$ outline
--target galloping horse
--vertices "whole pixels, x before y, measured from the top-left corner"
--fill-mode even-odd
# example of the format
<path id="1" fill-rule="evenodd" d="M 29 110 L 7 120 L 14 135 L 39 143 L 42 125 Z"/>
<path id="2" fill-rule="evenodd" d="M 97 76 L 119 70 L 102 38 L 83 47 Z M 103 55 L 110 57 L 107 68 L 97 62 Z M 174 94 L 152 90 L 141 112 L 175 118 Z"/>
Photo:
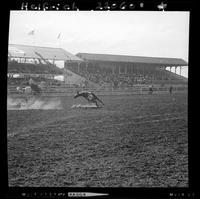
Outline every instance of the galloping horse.
<path id="1" fill-rule="evenodd" d="M 27 105 L 31 105 L 38 99 L 39 99 L 42 93 L 43 86 L 42 84 L 38 85 L 36 84 L 32 84 L 29 86 L 24 86 L 26 87 L 19 86 L 15 89 L 21 94 L 22 94 L 24 99 L 25 99 L 25 104 Z"/>

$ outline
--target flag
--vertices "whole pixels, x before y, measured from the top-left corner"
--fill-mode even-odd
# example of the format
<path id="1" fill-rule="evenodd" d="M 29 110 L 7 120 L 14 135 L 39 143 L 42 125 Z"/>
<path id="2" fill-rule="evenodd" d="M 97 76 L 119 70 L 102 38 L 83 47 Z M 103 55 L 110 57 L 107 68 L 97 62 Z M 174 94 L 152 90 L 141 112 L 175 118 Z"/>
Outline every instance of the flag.
<path id="1" fill-rule="evenodd" d="M 34 35 L 35 30 L 33 30 L 29 32 L 28 35 Z"/>
<path id="2" fill-rule="evenodd" d="M 60 38 L 61 34 L 60 32 L 57 38 L 58 40 Z"/>

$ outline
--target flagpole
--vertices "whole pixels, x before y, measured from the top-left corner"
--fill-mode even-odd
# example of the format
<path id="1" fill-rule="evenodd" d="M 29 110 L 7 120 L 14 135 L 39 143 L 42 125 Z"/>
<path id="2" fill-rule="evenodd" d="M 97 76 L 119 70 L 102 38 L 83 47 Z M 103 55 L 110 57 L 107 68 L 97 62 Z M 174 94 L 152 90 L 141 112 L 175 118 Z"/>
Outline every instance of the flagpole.
<path id="1" fill-rule="evenodd" d="M 60 48 L 60 39 L 61 33 L 59 33 L 59 35 L 57 37 L 57 47 Z"/>
<path id="2" fill-rule="evenodd" d="M 35 34 L 33 34 L 33 44 L 35 47 L 35 42 L 36 42 L 35 38 Z"/>
<path id="3" fill-rule="evenodd" d="M 28 35 L 31 36 L 32 36 L 32 45 L 35 46 L 35 30 L 33 30 L 29 32 Z"/>

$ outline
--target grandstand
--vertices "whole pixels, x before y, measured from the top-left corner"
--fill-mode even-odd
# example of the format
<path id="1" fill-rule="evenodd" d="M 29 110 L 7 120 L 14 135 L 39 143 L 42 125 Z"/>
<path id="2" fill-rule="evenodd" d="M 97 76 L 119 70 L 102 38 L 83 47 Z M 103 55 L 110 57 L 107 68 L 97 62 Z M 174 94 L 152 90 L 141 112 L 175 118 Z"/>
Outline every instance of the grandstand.
<path id="1" fill-rule="evenodd" d="M 130 56 L 118 55 L 100 54 L 78 53 L 76 56 L 84 60 L 78 67 L 70 66 L 67 68 L 85 77 L 89 80 L 93 81 L 98 84 L 116 85 L 117 86 L 122 85 L 129 86 L 137 84 L 182 84 L 187 83 L 187 78 L 177 74 L 171 72 L 171 68 L 175 66 L 175 71 L 179 66 L 181 74 L 181 68 L 188 65 L 184 60 L 177 58 L 160 58 L 150 57 Z M 168 67 L 170 67 L 170 71 L 165 70 Z"/>
<path id="2" fill-rule="evenodd" d="M 36 80 L 44 80 L 52 82 L 58 82 L 53 78 L 59 75 L 65 76 L 66 71 L 62 68 L 58 67 L 57 63 L 62 64 L 64 68 L 64 63 L 69 61 L 72 62 L 79 62 L 83 60 L 70 53 L 60 48 L 55 48 L 35 46 L 31 46 L 14 44 L 9 44 L 8 57 L 8 84 L 14 84 L 19 83 L 25 78 L 33 77 Z"/>
<path id="3" fill-rule="evenodd" d="M 35 46 L 30 46 L 13 44 L 9 44 L 8 59 L 8 93 L 16 92 L 16 86 L 27 80 L 31 77 L 38 82 L 44 81 L 50 90 L 45 89 L 45 92 L 49 92 L 65 95 L 73 92 L 78 88 L 91 89 L 106 94 L 118 90 L 119 93 L 127 91 L 130 91 L 130 93 L 143 91 L 147 90 L 148 86 L 152 84 L 159 90 L 165 88 L 166 91 L 170 85 L 174 85 L 176 88 L 187 89 L 187 79 L 180 74 L 176 74 L 166 70 L 167 67 L 181 68 L 188 65 L 184 60 L 177 58 L 165 58 L 145 57 L 120 55 L 100 54 L 79 53 L 74 55 L 60 48 L 55 48 Z M 56 76 L 62 76 L 64 81 L 56 80 Z"/>

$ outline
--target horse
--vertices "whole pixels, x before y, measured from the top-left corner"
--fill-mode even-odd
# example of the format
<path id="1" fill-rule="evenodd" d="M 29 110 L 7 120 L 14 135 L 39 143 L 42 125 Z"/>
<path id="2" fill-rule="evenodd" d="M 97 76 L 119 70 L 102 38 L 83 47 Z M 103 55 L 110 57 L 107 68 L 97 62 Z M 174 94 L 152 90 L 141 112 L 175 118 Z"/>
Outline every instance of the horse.
<path id="1" fill-rule="evenodd" d="M 27 86 L 23 87 L 19 86 L 15 89 L 19 92 L 18 93 L 22 94 L 25 101 L 25 105 L 29 105 L 29 106 L 35 103 L 36 100 L 39 99 L 42 93 L 42 86 L 38 85 L 30 85 L 32 86 Z"/>

